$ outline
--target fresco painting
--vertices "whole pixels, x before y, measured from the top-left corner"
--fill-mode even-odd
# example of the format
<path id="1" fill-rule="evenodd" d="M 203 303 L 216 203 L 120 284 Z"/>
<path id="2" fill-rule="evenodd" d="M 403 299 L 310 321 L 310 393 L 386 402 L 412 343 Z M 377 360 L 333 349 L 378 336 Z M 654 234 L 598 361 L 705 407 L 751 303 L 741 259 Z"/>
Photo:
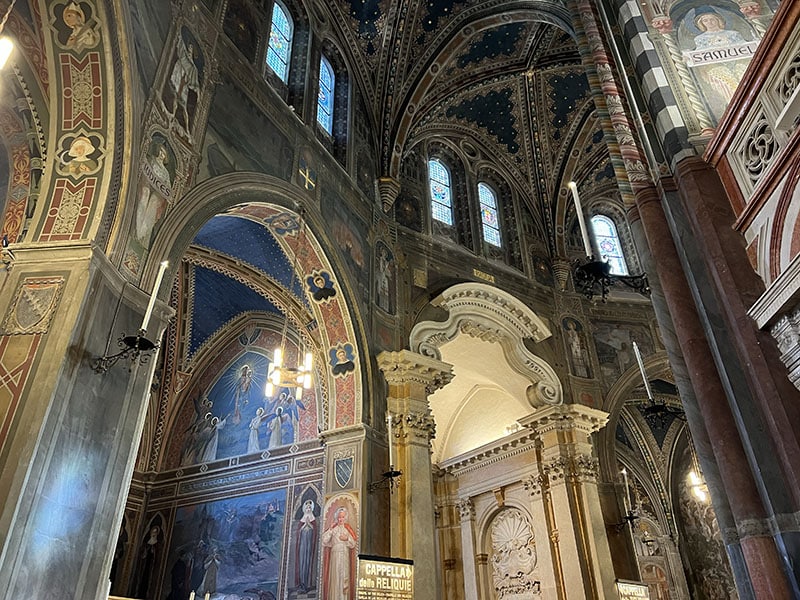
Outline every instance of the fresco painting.
<path id="1" fill-rule="evenodd" d="M 277 597 L 286 517 L 286 489 L 267 492 L 181 507 L 177 509 L 168 556 L 166 573 L 162 591 L 162 599 L 173 600 L 188 598 L 192 590 L 201 599 L 207 592 L 212 599 L 236 600 Z"/>
<path id="2" fill-rule="evenodd" d="M 203 463 L 230 457 L 261 452 L 301 441 L 300 423 L 307 411 L 307 406 L 314 407 L 313 391 L 309 390 L 310 401 L 295 397 L 296 388 L 278 388 L 273 396 L 266 396 L 264 392 L 270 361 L 264 354 L 248 351 L 228 365 L 206 392 L 193 400 L 195 406 L 193 419 L 187 430 L 187 434 L 181 454 L 181 466 Z"/>
<path id="3" fill-rule="evenodd" d="M 722 5 L 709 4 L 696 7 L 683 13 L 676 13 L 672 19 L 679 24 L 677 29 L 679 42 L 685 60 L 691 71 L 711 113 L 716 120 L 721 118 L 737 87 L 758 44 L 758 36 L 743 14 Z"/>
<path id="4" fill-rule="evenodd" d="M 635 355 L 633 351 L 633 342 L 637 342 L 642 354 L 645 358 L 655 350 L 648 328 L 620 322 L 599 322 L 594 325 L 594 336 L 597 357 L 600 364 L 603 377 L 609 379 L 616 378 L 629 368 L 636 365 Z"/>

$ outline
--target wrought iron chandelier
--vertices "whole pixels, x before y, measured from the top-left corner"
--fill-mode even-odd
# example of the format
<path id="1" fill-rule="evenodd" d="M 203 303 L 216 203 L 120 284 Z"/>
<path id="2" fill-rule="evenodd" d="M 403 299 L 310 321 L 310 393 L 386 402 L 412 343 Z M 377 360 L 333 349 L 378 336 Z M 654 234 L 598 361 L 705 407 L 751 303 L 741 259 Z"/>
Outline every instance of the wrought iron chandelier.
<path id="1" fill-rule="evenodd" d="M 646 422 L 653 428 L 661 429 L 667 426 L 675 419 L 686 420 L 686 416 L 682 408 L 669 405 L 662 399 L 656 400 L 653 395 L 647 375 L 645 370 L 643 361 L 638 344 L 634 341 L 632 345 L 637 362 L 647 395 L 647 402 L 641 409 L 642 414 Z"/>

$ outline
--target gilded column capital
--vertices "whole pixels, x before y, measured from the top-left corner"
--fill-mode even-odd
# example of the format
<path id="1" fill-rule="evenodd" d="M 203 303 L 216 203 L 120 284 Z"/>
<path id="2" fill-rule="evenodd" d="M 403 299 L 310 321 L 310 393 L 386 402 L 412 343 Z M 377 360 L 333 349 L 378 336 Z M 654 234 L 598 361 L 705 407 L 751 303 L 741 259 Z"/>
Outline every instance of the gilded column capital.
<path id="1" fill-rule="evenodd" d="M 406 350 L 391 352 L 383 352 L 377 356 L 378 365 L 390 386 L 396 385 L 413 384 L 423 385 L 428 396 L 448 384 L 453 378 L 453 366 L 445 362 Z"/>

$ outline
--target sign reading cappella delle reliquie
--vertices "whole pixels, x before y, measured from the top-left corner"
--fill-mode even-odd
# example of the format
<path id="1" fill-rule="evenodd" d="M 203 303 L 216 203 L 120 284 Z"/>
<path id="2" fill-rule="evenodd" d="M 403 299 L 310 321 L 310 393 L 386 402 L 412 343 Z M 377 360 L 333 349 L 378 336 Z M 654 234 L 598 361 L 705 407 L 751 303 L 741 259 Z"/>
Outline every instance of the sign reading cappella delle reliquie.
<path id="1" fill-rule="evenodd" d="M 648 585 L 638 582 L 633 582 L 617 580 L 616 584 L 620 600 L 650 600 L 650 595 Z"/>
<path id="2" fill-rule="evenodd" d="M 358 560 L 357 595 L 357 600 L 413 600 L 413 562 L 408 560 L 360 555 Z"/>

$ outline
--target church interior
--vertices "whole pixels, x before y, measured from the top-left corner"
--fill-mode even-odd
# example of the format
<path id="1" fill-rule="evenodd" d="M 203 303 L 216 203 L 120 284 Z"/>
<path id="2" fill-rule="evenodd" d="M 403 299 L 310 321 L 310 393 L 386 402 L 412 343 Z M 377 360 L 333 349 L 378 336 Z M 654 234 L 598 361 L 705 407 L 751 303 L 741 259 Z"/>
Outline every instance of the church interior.
<path id="1" fill-rule="evenodd" d="M 5 0 L 0 12 L 0 189 L 4 189 L 0 259 L 0 597 L 9 599 L 276 600 L 771 599 L 800 598 L 800 57 L 800 2 L 769 0 Z M 373 558 L 392 566 L 375 580 L 361 567 Z"/>

